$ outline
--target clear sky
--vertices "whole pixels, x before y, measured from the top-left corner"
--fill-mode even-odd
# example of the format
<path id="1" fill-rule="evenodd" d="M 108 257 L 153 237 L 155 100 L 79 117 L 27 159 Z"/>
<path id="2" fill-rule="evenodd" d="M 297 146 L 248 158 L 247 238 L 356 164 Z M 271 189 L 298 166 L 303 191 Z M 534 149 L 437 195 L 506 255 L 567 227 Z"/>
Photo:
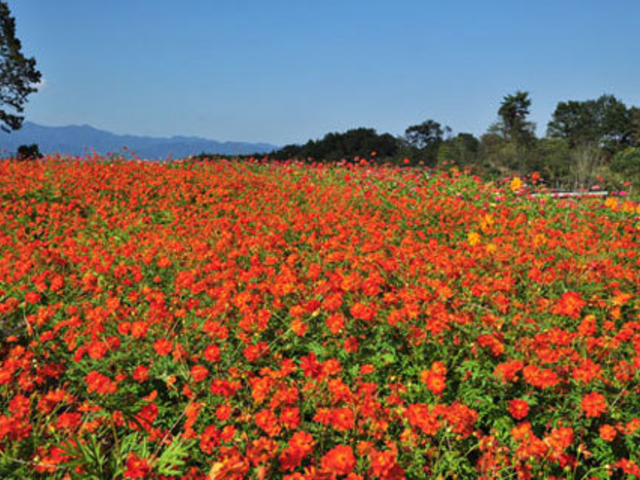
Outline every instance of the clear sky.
<path id="1" fill-rule="evenodd" d="M 112 132 L 161 136 L 194 135 L 220 140 L 264 141 L 277 144 L 298 143 L 334 131 L 363 126 L 398 135 L 408 126 L 432 118 L 459 131 L 482 134 L 494 119 L 502 97 L 518 89 L 529 90 L 533 101 L 532 120 L 538 123 L 538 133 L 543 135 L 554 107 L 560 100 L 596 98 L 603 93 L 612 93 L 629 105 L 640 105 L 640 0 L 471 0 L 465 1 L 281 0 L 8 0 L 25 53 L 35 57 L 46 82 L 30 99 L 25 112 L 28 120 L 46 125 L 89 124 Z"/>

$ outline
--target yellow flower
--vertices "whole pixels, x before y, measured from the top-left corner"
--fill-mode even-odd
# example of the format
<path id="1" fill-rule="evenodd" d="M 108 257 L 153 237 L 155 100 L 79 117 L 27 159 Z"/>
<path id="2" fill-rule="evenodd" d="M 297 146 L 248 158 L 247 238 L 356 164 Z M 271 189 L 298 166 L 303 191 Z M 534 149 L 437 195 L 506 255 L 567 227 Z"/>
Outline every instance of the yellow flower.
<path id="1" fill-rule="evenodd" d="M 480 235 L 476 232 L 469 232 L 467 237 L 468 241 L 468 242 L 472 247 L 479 243 L 480 239 Z"/>
<path id="2" fill-rule="evenodd" d="M 548 240 L 547 237 L 543 234 L 537 234 L 534 238 L 534 244 L 536 247 L 542 245 L 546 244 L 547 240 Z"/>
<path id="3" fill-rule="evenodd" d="M 616 198 L 612 197 L 608 197 L 605 201 L 605 206 L 607 207 L 615 210 L 616 209 L 618 205 L 618 201 Z"/>
<path id="4" fill-rule="evenodd" d="M 623 211 L 626 213 L 635 213 L 635 207 L 633 203 L 629 201 L 626 201 L 623 206 Z"/>
<path id="5" fill-rule="evenodd" d="M 494 220 L 492 216 L 486 213 L 481 221 L 481 228 L 484 233 L 488 233 L 488 232 L 493 224 L 494 224 Z"/>
<path id="6" fill-rule="evenodd" d="M 513 192 L 516 192 L 521 190 L 523 185 L 522 180 L 518 177 L 517 176 L 512 179 L 510 183 L 510 187 Z"/>

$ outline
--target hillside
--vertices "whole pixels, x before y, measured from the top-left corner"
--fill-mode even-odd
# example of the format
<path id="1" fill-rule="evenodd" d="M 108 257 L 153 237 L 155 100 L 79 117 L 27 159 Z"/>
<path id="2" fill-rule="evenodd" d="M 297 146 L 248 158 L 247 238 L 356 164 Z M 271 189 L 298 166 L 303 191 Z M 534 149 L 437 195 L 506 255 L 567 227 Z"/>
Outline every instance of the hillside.
<path id="1" fill-rule="evenodd" d="M 73 155 L 83 155 L 94 150 L 97 154 L 120 153 L 125 146 L 141 158 L 156 159 L 164 159 L 168 157 L 178 158 L 199 154 L 203 152 L 227 155 L 241 155 L 270 152 L 278 147 L 267 143 L 221 142 L 204 138 L 188 136 L 156 137 L 129 135 L 119 135 L 87 125 L 75 125 L 55 127 L 26 122 L 20 130 L 10 133 L 0 132 L 0 151 L 10 154 L 14 153 L 20 145 L 36 143 L 42 153 L 49 154 L 59 153 Z"/>

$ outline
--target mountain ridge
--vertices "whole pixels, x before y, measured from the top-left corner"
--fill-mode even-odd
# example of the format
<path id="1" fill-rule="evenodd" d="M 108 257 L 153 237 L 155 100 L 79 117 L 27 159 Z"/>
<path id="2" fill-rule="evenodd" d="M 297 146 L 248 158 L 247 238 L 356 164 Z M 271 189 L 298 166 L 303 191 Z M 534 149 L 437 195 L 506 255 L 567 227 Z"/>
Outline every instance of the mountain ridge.
<path id="1" fill-rule="evenodd" d="M 31 122 L 24 122 L 22 129 L 10 133 L 0 132 L 0 151 L 4 155 L 14 154 L 20 145 L 37 144 L 43 154 L 61 154 L 82 156 L 94 151 L 101 155 L 125 153 L 124 147 L 130 152 L 143 159 L 151 159 L 182 158 L 203 153 L 230 155 L 264 154 L 276 150 L 278 146 L 263 142 L 253 143 L 249 142 L 227 141 L 223 142 L 196 136 L 175 135 L 170 137 L 161 137 L 125 134 L 117 134 L 88 125 L 45 126 Z"/>

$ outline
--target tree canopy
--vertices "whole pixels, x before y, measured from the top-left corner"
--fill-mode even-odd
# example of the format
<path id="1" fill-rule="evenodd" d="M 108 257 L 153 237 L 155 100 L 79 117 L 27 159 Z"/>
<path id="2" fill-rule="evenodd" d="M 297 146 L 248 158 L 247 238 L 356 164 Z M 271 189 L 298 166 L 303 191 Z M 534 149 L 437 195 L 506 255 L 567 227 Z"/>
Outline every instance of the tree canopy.
<path id="1" fill-rule="evenodd" d="M 498 111 L 500 119 L 499 127 L 504 137 L 518 145 L 522 146 L 531 144 L 535 136 L 535 124 L 527 120 L 531 103 L 528 92 L 518 91 L 514 94 L 505 96 Z"/>
<path id="2" fill-rule="evenodd" d="M 355 128 L 342 133 L 328 133 L 320 140 L 311 140 L 303 145 L 289 145 L 274 153 L 274 157 L 285 158 L 311 158 L 318 161 L 349 159 L 356 157 L 368 157 L 372 154 L 387 158 L 395 155 L 398 149 L 398 142 L 390 133 L 378 134 L 374 129 L 366 128 Z"/>
<path id="3" fill-rule="evenodd" d="M 591 145 L 601 147 L 612 155 L 630 145 L 633 139 L 634 131 L 633 118 L 638 115 L 633 108 L 628 110 L 624 103 L 612 95 L 603 95 L 595 100 L 559 102 L 548 125 L 548 135 L 553 138 L 565 138 L 573 148 L 580 145 Z"/>
<path id="4" fill-rule="evenodd" d="M 11 15 L 8 5 L 5 1 L 0 1 L 0 128 L 6 132 L 19 129 L 24 119 L 21 114 L 24 110 L 24 105 L 29 95 L 37 91 L 37 86 L 41 79 L 41 74 L 36 68 L 36 62 L 33 57 L 29 58 L 23 55 L 21 42 L 16 36 L 15 20 Z"/>
<path id="5" fill-rule="evenodd" d="M 443 141 L 443 135 L 452 131 L 449 127 L 442 127 L 439 122 L 430 119 L 416 125 L 410 126 L 405 130 L 405 138 L 408 144 L 415 149 L 419 150 L 427 161 L 435 162 L 437 158 L 439 149 Z"/>

